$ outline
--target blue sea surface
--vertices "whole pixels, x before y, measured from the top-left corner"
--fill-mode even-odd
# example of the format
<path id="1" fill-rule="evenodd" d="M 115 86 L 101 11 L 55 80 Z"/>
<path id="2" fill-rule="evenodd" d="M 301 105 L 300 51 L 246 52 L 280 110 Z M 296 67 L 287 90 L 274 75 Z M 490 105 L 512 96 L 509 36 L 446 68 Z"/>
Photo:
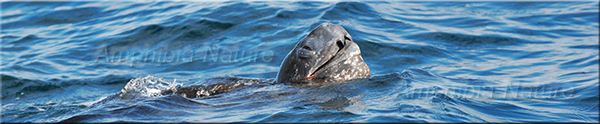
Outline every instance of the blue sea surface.
<path id="1" fill-rule="evenodd" d="M 261 1 L 157 1 L 149 2 L 127 1 L 2 1 L 1 6 L 1 106 L 1 123 L 16 122 L 595 122 L 599 120 L 599 1 L 564 2 L 436 2 L 368 1 L 359 2 L 341 1 L 337 2 Z M 290 50 L 315 27 L 326 22 L 343 26 L 359 46 L 363 57 L 371 71 L 371 77 L 316 85 L 297 85 L 273 83 L 281 63 Z M 178 94 L 156 94 L 167 89 L 195 85 L 217 84 L 236 85 L 234 90 L 202 97 L 194 97 Z"/>

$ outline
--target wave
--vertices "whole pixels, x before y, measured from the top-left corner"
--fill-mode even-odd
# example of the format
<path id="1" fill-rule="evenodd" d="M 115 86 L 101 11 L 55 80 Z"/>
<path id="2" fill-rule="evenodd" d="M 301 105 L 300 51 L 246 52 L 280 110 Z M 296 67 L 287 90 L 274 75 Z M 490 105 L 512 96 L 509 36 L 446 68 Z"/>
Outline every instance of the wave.
<path id="1" fill-rule="evenodd" d="M 238 2 L 2 2 L 2 58 L 2 122 L 207 122 L 397 122 L 538 122 L 597 121 L 598 95 L 598 2 L 508 2 L 503 4 L 472 2 L 430 3 L 416 2 L 284 2 L 272 1 Z M 329 84 L 309 85 L 271 84 L 283 59 L 292 48 L 316 26 L 324 22 L 334 23 L 344 27 L 360 47 L 362 55 L 371 70 L 373 77 Z"/>

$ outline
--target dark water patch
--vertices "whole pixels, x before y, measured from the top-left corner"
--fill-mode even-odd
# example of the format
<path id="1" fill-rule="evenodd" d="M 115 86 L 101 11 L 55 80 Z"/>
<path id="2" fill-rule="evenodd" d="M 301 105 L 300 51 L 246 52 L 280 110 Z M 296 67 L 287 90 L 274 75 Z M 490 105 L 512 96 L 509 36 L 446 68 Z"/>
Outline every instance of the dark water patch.
<path id="1" fill-rule="evenodd" d="M 403 71 L 399 76 L 402 77 L 407 75 L 402 73 L 408 73 L 412 79 L 425 80 L 429 79 L 438 78 L 439 76 L 435 74 L 432 74 L 432 73 L 425 70 L 413 68 L 408 68 L 404 70 Z"/>
<path id="2" fill-rule="evenodd" d="M 439 56 L 444 56 L 448 53 L 445 50 L 430 46 L 425 46 L 407 45 L 402 45 L 401 47 L 397 46 L 393 48 L 397 48 L 393 51 L 397 51 L 398 54 L 402 54 L 415 55 L 420 55 Z"/>
<path id="3" fill-rule="evenodd" d="M 131 78 L 118 75 L 110 75 L 99 78 L 91 79 L 59 79 L 55 78 L 46 80 L 19 78 L 12 76 L 2 74 L 2 98 L 4 102 L 8 99 L 15 98 L 19 97 L 21 99 L 26 98 L 29 96 L 33 97 L 36 93 L 55 92 L 61 92 L 67 90 L 67 88 L 75 86 L 100 85 L 100 86 L 117 85 L 125 83 Z"/>
<path id="4" fill-rule="evenodd" d="M 427 121 L 418 120 L 404 119 L 392 116 L 377 116 L 375 117 L 370 118 L 366 121 L 370 122 L 381 123 L 420 123 L 418 122 L 423 123 Z"/>
<path id="5" fill-rule="evenodd" d="M 292 3 L 300 6 L 303 7 L 319 7 L 324 5 L 328 5 L 329 4 L 328 2 L 314 1 L 309 2 L 301 1 L 297 1 Z"/>
<path id="6" fill-rule="evenodd" d="M 551 54 L 551 51 L 531 51 L 529 52 L 524 55 L 517 57 L 515 58 L 518 59 L 534 58 L 539 58 L 547 56 L 550 52 Z"/>
<path id="7" fill-rule="evenodd" d="M 341 2 L 334 5 L 333 5 L 331 9 L 325 12 L 325 14 L 320 18 L 323 20 L 338 20 L 347 19 L 351 17 L 362 16 L 370 17 L 371 16 L 375 16 L 371 13 L 373 13 L 373 9 L 369 6 L 363 3 L 355 2 Z"/>
<path id="8" fill-rule="evenodd" d="M 581 30 L 563 29 L 554 29 L 556 30 L 551 30 L 546 32 L 552 33 L 574 37 L 585 37 L 596 36 L 597 34 L 590 33 L 586 32 L 582 32 Z"/>
<path id="9" fill-rule="evenodd" d="M 369 83 L 364 83 L 365 88 L 366 87 L 370 87 L 374 88 L 378 90 L 382 89 L 386 90 L 392 88 L 392 89 L 399 85 L 404 86 L 401 88 L 409 88 L 410 86 L 410 80 L 406 80 L 412 78 L 409 73 L 405 72 L 401 72 L 403 73 L 394 73 L 386 75 L 383 75 L 373 76 L 369 78 L 367 78 L 368 82 Z"/>
<path id="10" fill-rule="evenodd" d="M 574 71 L 576 72 L 572 72 L 564 74 L 561 75 L 556 77 L 558 79 L 567 79 L 575 77 L 582 77 L 590 75 L 588 74 L 598 73 L 598 71 L 593 71 L 589 72 L 585 71 Z"/>
<path id="11" fill-rule="evenodd" d="M 128 122 L 138 122 L 138 121 L 126 119 L 118 119 L 121 117 L 126 116 L 132 118 L 146 118 L 150 117 L 157 118 L 164 116 L 170 116 L 175 115 L 182 116 L 189 115 L 194 113 L 196 109 L 206 109 L 212 105 L 200 102 L 177 95 L 172 94 L 165 96 L 142 100 L 138 102 L 140 103 L 130 104 L 135 101 L 123 100 L 116 95 L 110 96 L 90 106 L 88 111 L 81 111 L 84 113 L 79 113 L 75 114 L 70 117 L 62 117 L 66 119 L 59 122 L 84 122 L 99 121 L 99 119 L 105 122 L 119 121 Z M 178 110 L 180 109 L 187 109 L 184 111 Z M 96 113 L 103 113 L 101 114 L 94 114 Z M 152 121 L 151 119 L 146 121 Z"/>
<path id="12" fill-rule="evenodd" d="M 23 85 L 23 83 L 17 82 L 15 81 L 18 80 L 19 80 L 19 78 L 12 76 L 4 74 L 0 74 L 3 83 L 2 84 L 2 89 L 5 89 L 14 87 L 14 85 Z M 5 82 L 7 83 L 4 83 Z"/>
<path id="13" fill-rule="evenodd" d="M 550 12 L 552 13 L 547 13 L 537 14 L 522 16 L 512 17 L 508 18 L 508 19 L 520 22 L 528 23 L 530 25 L 541 25 L 550 27 L 559 26 L 567 26 L 571 24 L 593 25 L 589 23 L 591 22 L 598 21 L 598 13 L 596 12 L 579 12 L 575 13 L 559 14 L 555 12 L 554 13 Z M 561 10 L 557 10 L 557 12 L 561 12 Z"/>
<path id="14" fill-rule="evenodd" d="M 93 78 L 89 80 L 84 80 L 83 82 L 91 83 L 95 84 L 104 85 L 109 85 L 124 84 L 128 81 L 134 77 L 129 75 L 125 75 L 107 74 L 109 75 L 102 76 L 96 77 L 98 78 Z M 67 81 L 70 82 L 79 82 L 76 80 L 72 80 L 74 81 Z"/>
<path id="15" fill-rule="evenodd" d="M 357 40 L 356 42 L 360 45 L 361 51 L 371 51 L 369 52 L 362 52 L 363 57 L 367 63 L 371 68 L 377 68 L 383 70 L 387 69 L 400 68 L 404 68 L 413 66 L 418 65 L 425 64 L 433 60 L 434 61 L 440 58 L 456 59 L 455 57 L 449 56 L 449 52 L 443 49 L 437 47 L 431 46 L 427 46 L 408 44 L 396 43 L 398 44 L 384 43 L 377 43 Z M 388 65 L 390 66 L 381 67 L 377 65 Z M 375 71 L 371 72 L 375 74 L 379 72 Z M 376 63 L 374 64 L 368 64 L 370 63 Z M 395 71 L 391 71 L 390 73 Z"/>
<path id="16" fill-rule="evenodd" d="M 60 123 L 69 123 L 80 122 L 84 122 L 86 120 L 91 122 L 94 121 L 98 121 L 97 118 L 101 118 L 104 117 L 104 114 L 95 114 L 93 115 L 80 115 L 74 116 L 66 120 L 60 121 Z M 104 122 L 106 122 L 105 120 Z"/>
<path id="17" fill-rule="evenodd" d="M 528 67 L 532 67 L 543 66 L 554 65 L 558 63 L 556 62 L 548 61 L 550 62 L 543 61 L 545 62 L 533 62 L 526 65 L 512 66 L 501 66 L 497 68 L 491 69 L 491 71 L 500 71 L 505 70 L 516 69 Z"/>
<path id="18" fill-rule="evenodd" d="M 417 87 L 409 89 L 406 90 L 406 92 L 396 96 L 396 99 L 411 100 L 417 100 L 430 99 L 437 96 L 438 93 L 443 90 L 442 88 L 435 86 L 431 87 Z M 443 100 L 447 100 L 450 102 L 453 100 L 449 99 L 445 99 Z"/>
<path id="19" fill-rule="evenodd" d="M 23 69 L 28 70 L 37 70 L 38 73 L 49 74 L 53 73 L 57 73 L 58 71 L 58 69 L 47 61 L 36 61 L 32 62 L 27 62 L 29 63 L 22 65 Z M 16 66 L 14 67 L 18 67 L 20 66 Z"/>
<path id="20" fill-rule="evenodd" d="M 3 112 L 3 120 L 5 119 L 9 121 L 10 121 L 29 118 L 30 119 L 44 120 L 47 117 L 56 117 L 59 115 L 65 114 L 73 110 L 80 109 L 84 108 L 84 107 L 76 105 L 62 105 L 54 103 L 50 103 L 52 104 L 35 104 L 30 107 L 24 108 L 16 108 L 11 105 L 7 106 L 3 106 L 4 111 Z M 34 115 L 45 114 L 45 116 L 36 116 Z M 15 115 L 13 116 L 5 116 L 7 115 Z M 31 123 L 33 121 L 27 121 Z"/>
<path id="21" fill-rule="evenodd" d="M 503 36 L 477 36 L 461 34 L 457 34 L 443 33 L 439 32 L 437 33 L 429 33 L 421 34 L 406 36 L 406 38 L 413 39 L 423 40 L 433 42 L 441 42 L 449 44 L 453 46 L 464 47 L 485 47 L 498 46 L 515 45 L 519 45 L 527 43 L 532 43 L 532 42 L 520 39 Z"/>
<path id="22" fill-rule="evenodd" d="M 346 122 L 351 121 L 353 117 L 354 118 L 359 117 L 359 115 L 354 114 L 350 112 L 330 111 L 325 111 L 317 113 L 313 113 L 308 110 L 301 110 L 297 112 L 281 112 L 274 114 L 269 117 L 259 121 L 260 122 Z"/>
<path id="23" fill-rule="evenodd" d="M 119 10 L 106 10 L 109 8 L 102 8 L 102 9 L 90 18 L 86 18 L 86 19 L 76 23 L 73 23 L 74 25 L 79 26 L 84 26 L 101 24 L 106 23 L 113 23 L 107 25 L 119 24 L 123 24 L 126 22 L 122 21 L 116 21 L 118 20 L 127 17 L 119 16 L 114 16 L 119 14 L 118 11 Z"/>
<path id="24" fill-rule="evenodd" d="M 147 9 L 144 11 L 135 11 L 130 13 L 124 14 L 126 15 L 115 16 L 105 19 L 108 20 L 118 20 L 118 18 L 135 17 L 142 19 L 148 19 L 148 20 L 153 18 L 153 17 L 149 15 L 155 14 L 162 10 L 162 8 L 155 8 L 153 9 Z M 140 7 L 147 6 L 147 4 L 138 4 L 137 6 Z M 123 10 L 116 10 L 119 11 L 125 11 Z M 130 9 L 134 9 L 132 8 L 127 8 Z M 132 6 L 135 7 L 137 7 L 136 6 Z M 129 23 L 131 23 L 130 21 Z"/>
<path id="25" fill-rule="evenodd" d="M 284 19 L 305 19 L 314 18 L 321 14 L 319 12 L 327 8 L 323 8 L 321 9 L 300 9 L 292 11 L 288 10 L 285 10 L 279 11 L 275 17 L 275 18 Z M 304 3 L 308 3 L 306 2 L 301 2 Z"/>
<path id="26" fill-rule="evenodd" d="M 338 97 L 331 99 L 327 101 L 319 103 L 315 103 L 312 105 L 316 105 L 322 107 L 324 108 L 322 109 L 335 110 L 343 110 L 343 108 L 350 106 L 352 101 L 345 97 Z"/>
<path id="27" fill-rule="evenodd" d="M 6 5 L 11 5 L 11 6 L 6 7 L 6 9 L 19 8 L 35 8 L 31 10 L 51 9 L 62 6 L 77 6 L 85 4 L 90 2 L 87 2 L 46 2 L 37 1 L 29 2 L 24 2 L 11 1 L 7 2 L 3 2 L 3 8 L 5 8 L 4 6 L 5 3 L 9 3 Z M 13 5 L 15 5 L 13 8 L 12 4 Z"/>
<path id="28" fill-rule="evenodd" d="M 174 10 L 181 9 L 189 5 L 171 5 L 173 6 L 169 6 L 165 8 L 161 8 L 158 12 L 157 10 L 157 13 L 162 13 Z M 159 2 L 157 3 L 152 5 L 149 7 L 160 6 L 167 6 L 164 4 L 170 4 L 170 2 Z"/>
<path id="29" fill-rule="evenodd" d="M 502 4 L 497 8 L 504 8 L 509 9 L 520 10 L 524 9 L 529 10 L 535 8 L 541 8 L 545 6 L 557 6 L 564 3 L 558 2 L 506 2 Z"/>
<path id="30" fill-rule="evenodd" d="M 530 15 L 526 16 L 522 16 L 518 17 L 506 18 L 515 21 L 527 23 L 531 25 L 541 25 L 550 27 L 560 25 L 555 22 L 549 20 L 552 20 L 553 15 Z"/>
<path id="31" fill-rule="evenodd" d="M 560 35 L 554 34 L 544 30 L 527 29 L 517 28 L 507 28 L 503 29 L 485 29 L 489 31 L 500 32 L 511 33 L 523 35 L 530 36 L 543 36 L 549 38 L 560 38 Z"/>
<path id="32" fill-rule="evenodd" d="M 415 28 L 419 29 L 420 28 L 413 25 L 397 20 L 394 20 L 388 19 L 381 17 L 379 17 L 378 20 L 374 20 L 372 21 L 383 22 L 385 23 L 365 23 L 365 25 L 371 25 L 368 27 L 373 27 L 383 29 L 387 29 L 391 31 L 402 31 L 407 32 L 409 28 L 410 29 L 415 30 Z"/>
<path id="33" fill-rule="evenodd" d="M 413 18 L 397 17 L 398 19 L 415 22 L 425 23 L 429 23 L 447 27 L 468 28 L 473 28 L 489 26 L 496 26 L 501 27 L 507 24 L 499 22 L 498 22 L 494 20 L 472 17 L 464 17 L 460 16 L 460 17 L 437 18 Z M 416 16 L 449 16 L 447 15 L 433 15 L 422 14 L 418 15 L 413 15 Z"/>
<path id="34" fill-rule="evenodd" d="M 117 2 L 101 3 L 111 6 L 122 6 L 126 5 L 129 7 L 118 7 L 112 8 L 109 10 L 104 9 L 102 12 L 101 18 L 96 19 L 81 23 L 79 24 L 82 26 L 87 25 L 91 25 L 102 24 L 110 26 L 114 26 L 130 24 L 135 22 L 137 21 L 131 21 L 123 20 L 123 18 L 131 18 L 140 19 L 143 17 L 147 17 L 142 19 L 148 19 L 148 20 L 152 19 L 146 16 L 150 16 L 146 14 L 153 14 L 150 12 L 155 12 L 159 10 L 153 9 L 152 11 L 146 12 L 135 11 L 136 8 L 146 7 L 148 5 L 145 3 L 137 3 L 128 1 L 124 1 L 122 2 Z"/>
<path id="35" fill-rule="evenodd" d="M 122 38 L 102 40 L 98 42 L 102 45 L 106 45 L 105 47 L 101 47 L 95 50 L 100 51 L 107 50 L 106 52 L 112 55 L 113 54 L 124 52 L 139 52 L 135 49 L 147 49 L 149 50 L 162 49 L 158 51 L 178 50 L 182 50 L 183 47 L 188 46 L 194 46 L 186 43 L 193 43 L 197 45 L 200 43 L 211 43 L 215 41 L 207 41 L 207 40 L 220 35 L 234 26 L 235 24 L 211 20 L 204 19 L 196 22 L 188 21 L 186 24 L 170 26 L 152 25 L 143 26 L 132 30 L 126 31 L 120 34 L 127 36 Z M 160 44 L 164 47 L 156 46 Z"/>
<path id="36" fill-rule="evenodd" d="M 69 59 L 79 59 L 83 60 L 88 59 L 90 58 L 86 58 L 85 52 L 76 52 L 73 54 L 58 54 L 52 55 L 46 58 L 54 58 L 51 60 L 53 60 L 52 62 L 56 64 L 70 66 L 77 66 L 82 64 L 80 63 L 76 63 L 72 61 L 69 61 Z M 30 58 L 41 54 L 29 54 L 27 55 L 31 55 L 31 57 L 27 56 L 25 56 Z"/>
<path id="37" fill-rule="evenodd" d="M 47 85 L 33 86 L 28 86 L 23 88 L 18 92 L 44 92 L 52 90 L 61 89 L 62 89 L 61 87 L 56 85 L 52 85 L 50 84 L 51 85 Z"/>
<path id="38" fill-rule="evenodd" d="M 141 102 L 144 104 L 137 104 L 131 107 L 120 109 L 117 111 L 119 112 L 113 111 L 112 114 L 116 114 L 125 116 L 136 117 L 141 117 L 164 116 L 173 115 L 178 116 L 187 115 L 191 114 L 191 113 L 184 111 L 177 111 L 179 110 L 175 109 L 179 107 L 172 105 L 174 104 L 168 104 L 172 102 L 167 102 L 160 100 L 153 100 L 149 101 L 145 101 Z"/>
<path id="39" fill-rule="evenodd" d="M 423 28 L 422 28 L 410 23 L 405 22 L 405 20 L 401 20 L 395 19 L 391 17 L 383 15 L 371 15 L 367 17 L 361 17 L 360 20 L 355 22 L 363 26 L 351 26 L 351 23 L 344 22 L 340 22 L 341 25 L 345 27 L 347 31 L 351 34 L 354 39 L 362 40 L 371 39 L 384 40 L 381 42 L 393 42 L 398 39 L 394 39 L 395 35 L 399 35 L 408 34 L 419 31 L 428 30 Z M 371 23 L 373 22 L 385 22 L 383 23 Z M 389 32 L 392 36 L 387 36 Z"/>
<path id="40" fill-rule="evenodd" d="M 78 8 L 55 12 L 50 13 L 47 15 L 53 15 L 49 17 L 48 16 L 44 16 L 37 24 L 55 24 L 74 23 L 99 17 L 96 15 L 100 15 L 101 11 L 104 8 L 94 7 L 87 7 L 85 8 Z M 52 16 L 56 16 L 57 17 L 52 17 Z M 68 17 L 66 18 L 63 17 Z"/>
<path id="41" fill-rule="evenodd" d="M 27 35 L 27 36 L 20 38 L 22 39 L 11 41 L 13 42 L 8 42 L 11 44 L 33 44 L 38 43 L 43 41 L 40 39 L 44 39 L 45 38 L 40 38 L 34 35 Z M 3 39 L 4 41 L 4 38 Z"/>
<path id="42" fill-rule="evenodd" d="M 263 36 L 259 34 L 271 35 L 275 36 L 277 35 L 269 34 L 267 33 L 279 30 L 285 27 L 283 26 L 277 25 L 270 22 L 266 22 L 260 21 L 252 25 L 243 25 L 236 27 L 236 28 L 240 30 L 232 33 L 235 33 L 237 35 L 241 35 L 250 36 L 254 35 Z M 224 36 L 225 38 L 228 36 Z"/>
<path id="43" fill-rule="evenodd" d="M 595 12 L 583 12 L 575 13 L 563 14 L 555 16 L 552 17 L 552 20 L 566 25 L 571 24 L 591 25 L 593 25 L 592 21 L 593 22 L 598 22 L 599 20 L 598 21 L 599 16 L 597 11 Z"/>
<path id="44" fill-rule="evenodd" d="M 102 107 L 102 103 L 105 103 L 110 100 L 117 98 L 116 96 L 109 96 L 86 108 L 91 108 L 91 110 L 80 110 L 72 111 L 65 117 L 59 117 L 59 119 L 65 119 L 63 120 L 58 120 L 59 121 L 63 123 L 68 123 L 79 122 L 79 123 L 88 121 L 99 121 L 104 118 L 108 118 L 112 116 L 113 115 L 117 116 L 114 111 L 117 111 L 122 110 L 125 108 L 130 108 L 134 107 L 132 105 L 128 105 L 115 101 L 111 101 L 112 103 L 116 103 L 116 105 L 106 106 L 106 110 L 98 109 L 98 107 Z M 88 114 L 83 112 L 97 112 L 97 113 Z M 104 120 L 103 122 L 109 122 L 105 120 Z M 77 112 L 81 112 L 83 113 L 75 113 Z M 53 121 L 57 121 L 57 120 L 53 120 Z M 111 111 L 108 110 L 113 110 Z"/>
<path id="45" fill-rule="evenodd" d="M 193 40 L 197 41 L 201 41 L 207 38 L 217 35 L 222 32 L 234 26 L 234 24 L 208 20 L 201 20 L 201 21 L 181 27 L 181 28 L 177 30 L 188 30 L 182 35 L 176 39 L 174 40 L 187 41 Z"/>
<path id="46" fill-rule="evenodd" d="M 584 106 L 588 106 L 580 109 L 582 111 L 586 111 L 591 110 L 589 111 L 595 110 L 597 111 L 599 107 L 598 105 L 599 99 L 600 97 L 598 96 L 589 96 L 589 97 L 577 100 L 578 101 L 573 104 L 579 104 Z"/>
<path id="47" fill-rule="evenodd" d="M 373 57 L 374 58 L 380 58 L 384 55 L 423 55 L 440 57 L 442 56 L 446 56 L 447 52 L 445 50 L 437 48 L 438 47 L 407 44 L 393 44 L 389 43 L 387 44 L 377 43 L 365 41 L 356 41 L 361 47 L 361 51 L 371 51 L 369 52 L 363 52 L 362 55 L 367 58 Z"/>
<path id="48" fill-rule="evenodd" d="M 487 19 L 481 19 L 465 18 L 467 19 L 462 19 L 458 21 L 454 22 L 450 22 L 446 24 L 451 25 L 454 27 L 463 28 L 479 27 L 488 26 L 501 26 L 506 24 L 494 21 Z"/>
<path id="49" fill-rule="evenodd" d="M 583 91 L 594 91 L 593 88 L 589 82 L 591 82 L 595 80 L 599 80 L 597 78 L 591 77 L 587 77 L 589 78 L 584 78 L 573 80 L 568 80 L 569 83 L 574 83 L 584 85 L 590 85 L 590 87 L 583 87 L 587 89 Z M 551 84 L 551 86 L 555 86 L 553 85 Z M 547 85 L 543 85 L 541 86 L 545 86 Z M 558 84 L 560 84 L 559 82 Z"/>
<path id="50" fill-rule="evenodd" d="M 164 26 L 172 26 L 176 25 L 183 24 L 187 23 L 193 19 L 191 19 L 187 18 L 190 16 L 181 15 L 178 15 L 171 17 L 167 20 L 166 20 L 161 24 Z"/>
<path id="51" fill-rule="evenodd" d="M 173 32 L 174 29 L 169 30 L 165 30 L 166 28 L 166 27 L 158 25 L 147 25 L 149 26 L 139 27 L 139 28 L 123 32 L 123 34 L 127 34 L 135 32 L 135 34 L 129 35 L 130 36 L 123 39 L 136 39 L 143 40 L 147 38 L 148 39 L 166 39 L 160 36 L 169 36 L 169 34 L 175 33 L 177 32 Z M 149 36 L 155 36 L 153 37 L 147 37 Z"/>
<path id="52" fill-rule="evenodd" d="M 599 61 L 597 53 L 596 55 L 592 55 L 585 57 L 581 58 L 577 58 L 573 60 L 567 62 L 561 63 L 559 64 L 559 68 L 564 69 L 574 68 L 585 67 L 596 65 L 598 65 Z"/>
<path id="53" fill-rule="evenodd" d="M 17 52 L 29 50 L 29 47 L 23 46 L 16 46 L 14 47 L 2 48 L 3 51 L 6 51 Z"/>
<path id="54" fill-rule="evenodd" d="M 13 2 L 7 1 L 9 2 L 2 2 L 1 6 L 3 9 L 7 9 L 8 10 L 17 8 L 25 6 L 25 5 L 29 3 L 23 2 Z"/>
<path id="55" fill-rule="evenodd" d="M 93 31 L 92 32 L 91 29 L 84 29 L 85 30 L 81 30 L 81 32 L 87 32 L 89 30 L 90 30 L 89 32 L 90 33 L 80 34 L 82 35 L 77 35 L 71 38 L 76 39 L 91 40 L 95 40 L 93 39 L 86 39 L 86 38 L 98 35 L 103 33 L 104 32 L 99 30 Z M 75 31 L 71 31 L 68 33 L 73 32 L 77 32 Z"/>
<path id="56" fill-rule="evenodd" d="M 364 31 L 364 29 L 359 29 L 352 27 L 348 27 L 350 28 L 346 28 L 346 29 L 349 33 L 353 39 L 355 43 L 359 44 L 360 46 L 361 42 L 388 42 L 393 40 L 391 39 L 390 39 L 379 32 L 380 31 L 391 31 L 390 29 L 378 28 L 368 29 L 373 31 Z M 367 24 L 370 25 L 374 25 L 372 24 Z M 400 30 L 396 30 L 394 31 L 398 31 Z"/>
<path id="57" fill-rule="evenodd" d="M 533 72 L 535 73 L 526 74 L 528 75 L 513 76 L 512 78 L 525 78 L 538 77 L 543 75 L 546 73 L 537 72 Z"/>
<path id="58" fill-rule="evenodd" d="M 20 37 L 19 36 L 11 35 L 6 35 L 2 36 L 2 41 L 0 43 L 5 44 L 10 44 L 8 43 L 13 42 L 19 40 Z M 2 45 L 5 46 L 7 45 Z M 2 33 L 4 33 L 3 31 Z"/>
<path id="59" fill-rule="evenodd" d="M 469 85 L 478 86 L 491 86 L 497 84 L 497 82 L 490 81 L 488 80 L 476 79 L 472 79 L 456 78 L 457 79 L 449 78 L 444 78 L 447 79 L 452 80 L 453 82 L 465 84 Z"/>
<path id="60" fill-rule="evenodd" d="M 48 74 L 50 73 L 45 70 L 36 68 L 28 67 L 19 65 L 15 65 L 13 66 L 9 69 L 22 71 L 29 72 L 39 74 Z"/>
<path id="61" fill-rule="evenodd" d="M 568 48 L 583 49 L 593 49 L 598 50 L 600 47 L 600 45 L 577 45 L 573 46 L 569 46 Z"/>
<path id="62" fill-rule="evenodd" d="M 26 80 L 20 79 L 16 77 L 8 75 L 2 74 L 2 78 L 1 76 L 2 82 L 2 89 L 6 90 L 7 89 L 13 89 L 13 88 L 22 86 L 28 83 L 25 82 L 29 82 L 32 80 Z M 3 98 L 7 96 L 11 92 L 3 92 L 2 96 Z"/>
<path id="63" fill-rule="evenodd" d="M 232 23 L 237 24 L 252 22 L 258 19 L 264 18 L 276 15 L 277 11 L 279 11 L 279 9 L 278 8 L 266 7 L 265 8 L 266 4 L 257 4 L 259 5 L 244 3 L 236 3 L 224 6 L 223 6 L 216 9 L 211 13 L 204 15 L 204 17 L 206 17 L 214 19 L 232 21 Z"/>
<path id="64" fill-rule="evenodd" d="M 36 27 L 43 26 L 56 25 L 61 24 L 76 23 L 100 17 L 98 16 L 101 12 L 102 8 L 90 7 L 86 8 L 78 8 L 65 10 L 61 10 L 48 12 L 41 12 L 37 13 L 32 16 L 27 16 L 27 21 L 19 22 L 5 23 L 1 24 L 4 29 L 8 29 L 26 27 Z"/>

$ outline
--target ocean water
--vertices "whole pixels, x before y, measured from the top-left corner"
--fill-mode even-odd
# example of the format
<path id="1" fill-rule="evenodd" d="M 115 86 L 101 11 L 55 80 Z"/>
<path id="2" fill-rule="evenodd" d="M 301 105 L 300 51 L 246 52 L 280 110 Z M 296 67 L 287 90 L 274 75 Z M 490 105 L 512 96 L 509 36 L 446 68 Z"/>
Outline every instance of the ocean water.
<path id="1" fill-rule="evenodd" d="M 1 122 L 280 122 L 599 122 L 599 116 L 599 5 L 598 1 L 566 2 L 384 2 L 370 1 L 358 2 L 232 1 L 228 2 L 188 1 L 138 2 L 134 1 L 24 2 L 3 1 L 1 5 L 1 98 Z M 314 85 L 277 84 L 273 82 L 282 61 L 290 50 L 315 27 L 324 22 L 333 23 L 344 27 L 360 47 L 364 59 L 373 75 L 369 78 Z M 159 94 L 165 90 L 193 85 L 210 86 L 229 86 L 230 90 L 217 93 L 202 90 L 203 97 L 195 97 L 182 94 Z"/>

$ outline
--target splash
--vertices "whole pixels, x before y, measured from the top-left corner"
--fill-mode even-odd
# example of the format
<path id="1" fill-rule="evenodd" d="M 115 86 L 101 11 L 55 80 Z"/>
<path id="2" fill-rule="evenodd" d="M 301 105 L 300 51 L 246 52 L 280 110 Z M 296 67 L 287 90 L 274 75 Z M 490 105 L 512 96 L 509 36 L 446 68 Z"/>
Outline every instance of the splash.
<path id="1" fill-rule="evenodd" d="M 162 96 L 162 92 L 167 90 L 176 88 L 177 87 L 181 85 L 175 81 L 177 80 L 175 79 L 172 81 L 168 81 L 163 78 L 156 77 L 148 75 L 149 76 L 136 78 L 129 81 L 126 86 L 122 89 L 120 94 L 119 95 L 120 98 L 125 99 L 133 99 L 139 97 L 155 97 Z"/>

